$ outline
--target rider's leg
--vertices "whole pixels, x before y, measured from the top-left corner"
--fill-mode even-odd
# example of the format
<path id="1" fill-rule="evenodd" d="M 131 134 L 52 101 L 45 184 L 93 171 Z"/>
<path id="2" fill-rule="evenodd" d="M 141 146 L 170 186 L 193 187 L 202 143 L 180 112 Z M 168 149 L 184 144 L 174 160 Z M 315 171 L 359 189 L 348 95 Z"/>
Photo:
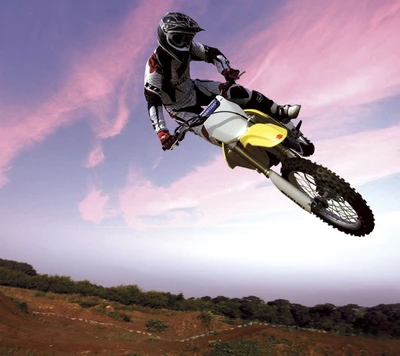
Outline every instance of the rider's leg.
<path id="1" fill-rule="evenodd" d="M 279 105 L 272 100 L 268 98 L 258 91 L 252 90 L 247 89 L 239 85 L 234 85 L 227 91 L 228 98 L 239 105 L 243 108 L 250 108 L 258 110 L 265 113 L 281 122 L 285 124 L 289 122 L 292 119 L 297 118 L 301 107 L 300 105 Z"/>

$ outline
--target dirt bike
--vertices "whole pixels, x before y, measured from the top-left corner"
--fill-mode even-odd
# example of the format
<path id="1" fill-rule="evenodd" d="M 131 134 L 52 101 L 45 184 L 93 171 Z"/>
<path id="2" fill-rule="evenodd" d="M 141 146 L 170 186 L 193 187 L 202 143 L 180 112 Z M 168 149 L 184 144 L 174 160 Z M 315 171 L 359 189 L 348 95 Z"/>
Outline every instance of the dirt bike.
<path id="1" fill-rule="evenodd" d="M 358 236 L 363 236 L 372 232 L 374 228 L 374 215 L 362 196 L 344 180 L 332 171 L 301 156 L 306 157 L 314 154 L 314 146 L 300 131 L 301 121 L 296 127 L 290 122 L 285 125 L 262 112 L 251 109 L 243 109 L 238 105 L 228 100 L 222 95 L 217 95 L 199 115 L 179 125 L 175 130 L 176 143 L 183 140 L 186 134 L 193 127 L 202 125 L 210 137 L 218 141 L 222 148 L 226 162 L 230 168 L 241 167 L 254 170 L 266 176 L 285 195 L 305 210 L 315 215 L 331 226 L 347 234 Z M 274 171 L 271 167 L 281 164 L 281 175 Z"/>

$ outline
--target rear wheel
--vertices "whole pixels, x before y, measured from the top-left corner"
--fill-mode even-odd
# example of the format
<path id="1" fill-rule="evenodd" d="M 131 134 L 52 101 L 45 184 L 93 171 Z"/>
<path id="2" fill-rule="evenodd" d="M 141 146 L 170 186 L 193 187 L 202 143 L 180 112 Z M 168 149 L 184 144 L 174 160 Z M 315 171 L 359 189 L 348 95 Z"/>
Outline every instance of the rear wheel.
<path id="1" fill-rule="evenodd" d="M 365 201 L 360 194 L 355 191 L 348 183 L 327 168 L 302 158 L 292 158 L 284 161 L 281 169 L 282 177 L 298 188 L 310 197 L 315 203 L 312 208 L 312 213 L 328 224 L 347 234 L 358 236 L 363 236 L 371 233 L 374 228 L 374 217 L 372 212 Z"/>

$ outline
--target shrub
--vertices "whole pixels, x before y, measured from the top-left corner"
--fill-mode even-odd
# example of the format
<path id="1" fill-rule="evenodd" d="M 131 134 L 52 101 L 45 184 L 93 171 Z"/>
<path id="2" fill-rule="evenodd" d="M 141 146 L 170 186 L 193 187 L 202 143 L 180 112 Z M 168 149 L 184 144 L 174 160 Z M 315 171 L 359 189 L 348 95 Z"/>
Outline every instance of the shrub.
<path id="1" fill-rule="evenodd" d="M 213 348 L 208 354 L 207 356 L 250 356 L 248 355 L 255 356 L 261 356 L 266 355 L 264 354 L 260 344 L 256 342 L 248 340 L 241 340 L 237 341 L 229 341 L 225 342 L 217 341 L 211 342 L 210 344 Z"/>
<path id="2" fill-rule="evenodd" d="M 86 308 L 88 308 L 96 306 L 100 303 L 97 301 L 91 300 L 87 300 L 89 301 L 82 301 L 78 303 L 81 307 Z"/>
<path id="3" fill-rule="evenodd" d="M 186 344 L 185 347 L 184 351 L 187 352 L 191 352 L 196 353 L 200 352 L 200 347 L 196 345 L 192 344 Z"/>
<path id="4" fill-rule="evenodd" d="M 126 322 L 130 322 L 131 320 L 130 316 L 126 314 L 122 313 L 119 313 L 122 319 L 122 321 Z"/>
<path id="5" fill-rule="evenodd" d="M 123 313 L 116 311 L 108 311 L 103 307 L 99 306 L 101 307 L 96 308 L 97 311 L 106 316 L 114 319 L 119 321 L 121 320 L 125 322 L 130 322 L 131 320 L 130 316 L 124 313 Z"/>
<path id="6" fill-rule="evenodd" d="M 44 292 L 38 292 L 34 294 L 34 297 L 40 297 L 41 298 L 46 297 L 46 293 Z"/>
<path id="7" fill-rule="evenodd" d="M 3 267 L 10 270 L 13 270 L 21 272 L 29 276 L 33 276 L 38 275 L 36 271 L 30 264 L 18 262 L 17 261 L 2 259 L 0 257 L 0 267 Z"/>
<path id="8" fill-rule="evenodd" d="M 22 312 L 27 313 L 28 313 L 28 306 L 26 302 L 16 301 L 14 301 L 17 306 Z"/>
<path id="9" fill-rule="evenodd" d="M 104 314 L 116 320 L 120 320 L 121 319 L 121 315 L 118 312 L 114 311 L 110 311 L 112 312 L 107 312 Z"/>
<path id="10" fill-rule="evenodd" d="M 212 311 L 202 310 L 199 316 L 199 318 L 206 326 L 210 326 L 211 322 L 214 320 L 214 316 L 212 312 L 210 312 Z"/>
<path id="11" fill-rule="evenodd" d="M 154 319 L 149 319 L 146 323 L 147 330 L 152 332 L 161 331 L 165 330 L 168 326 L 167 324 L 160 320 Z"/>
<path id="12" fill-rule="evenodd" d="M 148 292 L 142 293 L 140 299 L 140 304 L 143 306 L 156 309 L 163 309 L 168 307 L 168 304 L 169 300 L 168 296 L 164 293 L 154 291 L 150 291 Z"/>

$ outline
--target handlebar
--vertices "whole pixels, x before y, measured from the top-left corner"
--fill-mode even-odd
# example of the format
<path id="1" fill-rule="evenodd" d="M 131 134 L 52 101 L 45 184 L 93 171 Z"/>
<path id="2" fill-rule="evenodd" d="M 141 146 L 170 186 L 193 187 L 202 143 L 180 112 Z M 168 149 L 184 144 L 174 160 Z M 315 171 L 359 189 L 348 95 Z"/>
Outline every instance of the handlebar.
<path id="1" fill-rule="evenodd" d="M 173 149 L 178 143 L 184 139 L 186 134 L 192 127 L 201 125 L 202 124 L 207 120 L 208 116 L 203 116 L 199 115 L 192 118 L 191 118 L 185 122 L 180 123 L 175 129 L 174 132 L 174 136 L 176 140 L 171 147 L 170 150 L 174 150 Z"/>

